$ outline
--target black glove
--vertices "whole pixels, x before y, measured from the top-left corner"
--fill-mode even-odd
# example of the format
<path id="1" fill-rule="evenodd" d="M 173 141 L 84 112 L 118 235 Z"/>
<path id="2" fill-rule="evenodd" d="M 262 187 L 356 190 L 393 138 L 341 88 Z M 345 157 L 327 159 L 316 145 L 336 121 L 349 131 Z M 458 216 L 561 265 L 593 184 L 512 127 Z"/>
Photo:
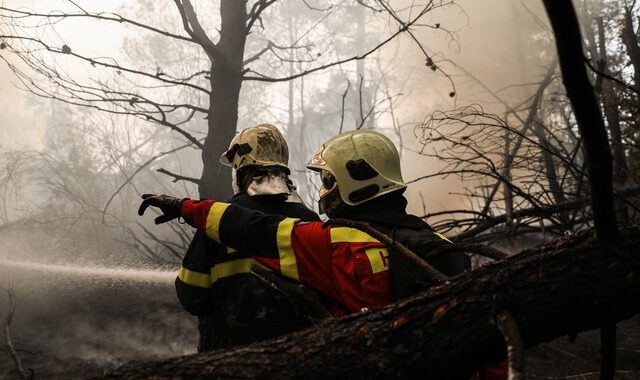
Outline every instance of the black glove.
<path id="1" fill-rule="evenodd" d="M 183 200 L 178 198 L 162 194 L 161 195 L 149 194 L 143 194 L 142 197 L 143 200 L 138 210 L 138 214 L 142 216 L 148 207 L 152 206 L 160 208 L 163 214 L 155 219 L 155 224 L 161 224 L 180 217 L 180 211 Z"/>

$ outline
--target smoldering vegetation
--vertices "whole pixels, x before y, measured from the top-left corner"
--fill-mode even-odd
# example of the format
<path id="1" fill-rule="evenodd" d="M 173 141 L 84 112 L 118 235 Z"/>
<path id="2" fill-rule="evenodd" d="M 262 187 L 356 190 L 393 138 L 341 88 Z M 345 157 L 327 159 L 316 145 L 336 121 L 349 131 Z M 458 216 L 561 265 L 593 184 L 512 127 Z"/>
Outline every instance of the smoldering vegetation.
<path id="1" fill-rule="evenodd" d="M 385 132 L 400 148 L 410 210 L 457 242 L 490 244 L 512 254 L 542 242 L 573 235 L 593 227 L 582 140 L 557 67 L 554 40 L 541 4 L 508 0 L 409 2 L 383 1 L 277 2 L 266 8 L 246 7 L 255 17 L 246 31 L 237 110 L 212 109 L 228 99 L 211 91 L 213 60 L 204 46 L 191 40 L 177 7 L 154 1 L 82 2 L 55 1 L 44 3 L 10 0 L 0 10 L 0 278 L 0 287 L 11 288 L 17 302 L 11 329 L 15 345 L 26 366 L 42 377 L 73 377 L 73 372 L 98 371 L 132 360 L 194 353 L 197 337 L 194 319 L 181 310 L 173 292 L 173 277 L 193 233 L 189 227 L 178 223 L 156 226 L 134 214 L 141 193 L 152 192 L 188 197 L 229 192 L 228 179 L 202 184 L 203 170 L 226 178 L 227 170 L 215 167 L 218 156 L 203 145 L 206 137 L 225 148 L 222 134 L 267 122 L 276 125 L 289 140 L 291 173 L 305 203 L 314 208 L 320 181 L 304 167 L 320 142 L 341 131 L 363 128 Z M 640 66 L 637 56 L 639 3 L 594 0 L 574 3 L 580 16 L 589 71 L 608 129 L 613 156 L 616 203 L 620 226 L 638 224 L 639 143 L 638 94 Z M 580 334 L 574 344 L 564 339 L 533 349 L 530 355 L 531 378 L 597 378 L 598 333 Z M 640 348 L 637 319 L 620 324 L 620 378 L 636 377 Z M 220 3 L 192 2 L 203 31 L 217 44 L 221 31 Z M 0 376 L 13 377 L 16 373 L 9 354 L 0 350 Z M 235 125 L 213 125 L 212 112 L 237 112 Z M 0 293 L 0 319 L 6 310 L 5 293 Z M 121 21 L 120 16 L 167 33 Z M 475 257 L 476 268 L 489 262 Z"/>

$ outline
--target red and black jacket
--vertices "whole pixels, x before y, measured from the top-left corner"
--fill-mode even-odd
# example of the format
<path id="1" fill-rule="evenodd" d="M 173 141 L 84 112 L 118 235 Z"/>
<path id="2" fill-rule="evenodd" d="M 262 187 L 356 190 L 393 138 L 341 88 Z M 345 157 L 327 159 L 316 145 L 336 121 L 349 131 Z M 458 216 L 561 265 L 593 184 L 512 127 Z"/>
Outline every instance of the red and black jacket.
<path id="1" fill-rule="evenodd" d="M 301 222 L 295 218 L 267 215 L 230 204 L 207 200 L 200 201 L 184 200 L 180 213 L 188 223 L 204 232 L 212 239 L 223 244 L 251 253 L 257 261 L 276 272 L 314 288 L 332 300 L 331 313 L 338 316 L 368 308 L 382 307 L 394 301 L 387 247 L 369 235 L 357 229 L 333 226 L 320 222 Z M 399 241 L 427 260 L 439 270 L 450 276 L 458 274 L 470 267 L 469 259 L 462 253 L 439 256 L 429 256 L 440 246 L 448 243 L 447 239 L 433 231 L 428 225 L 416 217 L 405 213 L 401 210 L 368 210 L 372 212 L 355 212 L 344 217 L 368 222 L 377 229 Z M 488 379 L 506 379 L 506 361 L 502 360 L 482 369 L 480 373 Z"/>
<path id="2" fill-rule="evenodd" d="M 331 312 L 338 316 L 368 308 L 380 307 L 391 303 L 393 299 L 387 247 L 376 239 L 361 231 L 354 228 L 330 226 L 320 222 L 301 222 L 297 219 L 264 214 L 223 202 L 184 200 L 181 213 L 187 222 L 206 233 L 211 239 L 242 251 L 250 252 L 259 263 L 282 275 L 312 287 L 332 300 Z M 431 230 L 426 228 L 419 232 L 435 245 L 448 244 Z"/>
<path id="3" fill-rule="evenodd" d="M 175 283 L 176 291 L 179 301 L 188 312 L 199 317 L 200 342 L 198 351 L 203 351 L 240 345 L 262 340 L 299 330 L 310 325 L 315 316 L 307 313 L 305 308 L 300 306 L 300 298 L 278 291 L 251 273 L 259 264 L 246 253 L 222 245 L 207 237 L 204 231 L 197 231 L 184 257 L 180 271 Z M 264 195 L 251 197 L 242 192 L 235 195 L 229 202 L 251 209 L 273 214 L 281 214 L 306 220 L 319 220 L 317 214 L 298 203 L 287 202 L 284 196 Z M 302 285 L 292 284 L 298 292 L 318 302 L 316 293 L 309 289 L 299 289 Z"/>

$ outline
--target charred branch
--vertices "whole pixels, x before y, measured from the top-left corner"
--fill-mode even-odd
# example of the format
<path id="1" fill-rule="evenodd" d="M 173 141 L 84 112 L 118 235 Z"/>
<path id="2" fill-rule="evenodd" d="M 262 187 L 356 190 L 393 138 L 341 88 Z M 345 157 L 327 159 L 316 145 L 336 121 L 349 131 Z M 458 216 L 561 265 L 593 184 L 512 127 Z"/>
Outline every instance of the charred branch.
<path id="1" fill-rule="evenodd" d="M 348 227 L 358 229 L 368 234 L 382 242 L 389 247 L 392 247 L 419 269 L 426 277 L 437 283 L 443 283 L 450 279 L 449 277 L 440 272 L 421 258 L 399 242 L 384 234 L 365 223 L 345 219 L 333 218 L 328 223 L 332 225 Z"/>
<path id="2" fill-rule="evenodd" d="M 460 214 L 465 213 L 474 215 L 473 218 L 456 219 L 452 220 L 446 219 L 433 225 L 439 229 L 449 229 L 465 225 L 471 225 L 472 227 L 465 231 L 453 235 L 452 239 L 456 241 L 463 241 L 471 239 L 496 226 L 507 223 L 510 217 L 520 221 L 520 227 L 522 227 L 524 222 L 527 218 L 531 218 L 536 221 L 543 219 L 551 220 L 550 218 L 554 215 L 582 209 L 589 206 L 590 198 L 582 198 L 572 201 L 559 204 L 553 204 L 541 207 L 521 209 L 516 211 L 510 216 L 506 214 L 495 216 L 491 216 L 477 212 L 473 212 L 465 210 L 455 210 L 431 214 L 427 214 L 422 218 L 429 218 L 435 216 L 441 216 L 447 214 Z M 640 194 L 640 188 L 632 188 L 617 193 L 617 197 L 622 201 Z M 633 205 L 633 203 L 627 200 L 626 202 Z M 565 228 L 571 227 L 566 224 Z"/>
<path id="3" fill-rule="evenodd" d="M 173 173 L 163 168 L 160 168 L 156 170 L 156 171 L 162 174 L 164 174 L 168 176 L 173 178 L 172 182 L 175 183 L 179 181 L 184 181 L 191 182 L 196 184 L 200 184 L 200 179 L 192 177 L 185 176 Z"/>

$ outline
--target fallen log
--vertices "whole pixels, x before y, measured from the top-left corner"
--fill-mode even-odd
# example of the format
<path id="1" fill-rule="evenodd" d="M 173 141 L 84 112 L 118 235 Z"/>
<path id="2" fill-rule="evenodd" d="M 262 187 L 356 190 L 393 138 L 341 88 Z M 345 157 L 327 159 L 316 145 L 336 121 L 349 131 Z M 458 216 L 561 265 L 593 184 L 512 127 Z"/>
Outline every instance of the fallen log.
<path id="1" fill-rule="evenodd" d="M 629 318 L 640 311 L 640 228 L 622 231 L 616 244 L 607 246 L 586 235 L 554 242 L 539 248 L 523 252 L 506 260 L 488 265 L 478 270 L 452 278 L 451 282 L 387 307 L 322 323 L 312 329 L 229 351 L 218 351 L 157 361 L 126 365 L 104 378 L 191 378 L 277 378 L 282 379 L 301 378 L 310 379 L 341 378 L 358 379 L 383 378 L 412 378 L 449 379 L 465 377 L 475 369 L 504 355 L 504 344 L 496 323 L 497 316 L 504 311 L 510 312 L 519 327 L 523 344 L 527 348 L 563 335 L 573 334 Z"/>

